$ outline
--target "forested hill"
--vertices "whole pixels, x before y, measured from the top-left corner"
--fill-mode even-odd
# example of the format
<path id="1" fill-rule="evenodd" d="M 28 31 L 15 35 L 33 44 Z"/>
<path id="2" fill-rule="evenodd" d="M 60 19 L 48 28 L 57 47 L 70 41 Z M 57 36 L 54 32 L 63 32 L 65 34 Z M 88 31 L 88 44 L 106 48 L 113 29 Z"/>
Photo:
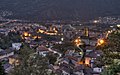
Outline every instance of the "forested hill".
<path id="1" fill-rule="evenodd" d="M 0 10 L 11 11 L 15 14 L 14 15 L 10 17 L 17 18 L 21 18 L 37 20 L 44 19 L 44 20 L 47 19 L 78 19 L 76 18 L 81 19 L 88 19 L 100 16 L 109 16 L 120 15 L 120 0 L 0 0 Z"/>

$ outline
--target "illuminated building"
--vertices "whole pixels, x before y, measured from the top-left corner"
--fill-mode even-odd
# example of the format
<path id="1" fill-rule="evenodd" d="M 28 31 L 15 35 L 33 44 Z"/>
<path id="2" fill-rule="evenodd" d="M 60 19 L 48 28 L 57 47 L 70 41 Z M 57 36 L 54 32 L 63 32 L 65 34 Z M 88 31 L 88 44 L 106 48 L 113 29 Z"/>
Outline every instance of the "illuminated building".
<path id="1" fill-rule="evenodd" d="M 22 36 L 21 34 L 22 39 L 28 39 L 28 37 L 31 37 L 31 34 L 27 32 L 24 32 Z"/>
<path id="2" fill-rule="evenodd" d="M 38 36 L 33 36 L 33 39 L 40 39 L 42 37 Z"/>
<path id="3" fill-rule="evenodd" d="M 79 36 L 78 38 L 74 40 L 75 45 L 78 46 L 83 45 L 84 44 L 80 38 Z"/>
<path id="4" fill-rule="evenodd" d="M 90 66 L 90 64 L 91 58 L 87 57 L 85 59 L 85 65 Z"/>
<path id="5" fill-rule="evenodd" d="M 85 27 L 84 31 L 84 35 L 88 37 L 89 35 L 89 28 Z"/>
<path id="6" fill-rule="evenodd" d="M 44 33 L 45 31 L 41 29 L 40 30 L 39 28 L 38 33 Z"/>

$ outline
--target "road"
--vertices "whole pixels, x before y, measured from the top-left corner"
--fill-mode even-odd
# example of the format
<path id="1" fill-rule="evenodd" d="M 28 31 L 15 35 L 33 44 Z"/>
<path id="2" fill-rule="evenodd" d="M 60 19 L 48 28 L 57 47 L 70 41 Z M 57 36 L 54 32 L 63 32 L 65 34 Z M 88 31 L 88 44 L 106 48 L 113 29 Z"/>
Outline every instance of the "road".
<path id="1" fill-rule="evenodd" d="M 61 58 L 62 54 L 58 52 L 53 50 L 50 48 L 48 48 L 49 51 L 55 53 L 57 53 Z"/>

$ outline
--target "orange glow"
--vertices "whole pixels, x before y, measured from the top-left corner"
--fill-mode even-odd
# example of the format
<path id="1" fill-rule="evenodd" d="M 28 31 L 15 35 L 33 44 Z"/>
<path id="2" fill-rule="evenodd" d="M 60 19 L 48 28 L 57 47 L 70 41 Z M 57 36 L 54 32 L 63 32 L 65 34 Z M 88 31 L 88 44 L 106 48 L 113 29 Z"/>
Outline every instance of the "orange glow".
<path id="1" fill-rule="evenodd" d="M 33 39 L 38 39 L 36 38 L 40 39 L 42 37 L 38 36 L 33 36 Z"/>
<path id="2" fill-rule="evenodd" d="M 57 32 L 56 28 L 52 28 L 54 29 L 50 28 L 50 31 L 53 31 L 51 32 L 47 31 L 49 30 L 45 31 L 41 29 L 39 29 L 37 33 L 43 33 L 49 35 L 57 35 L 58 31 Z"/>
<path id="3" fill-rule="evenodd" d="M 96 45 L 103 45 L 105 43 L 104 39 L 98 39 L 98 44 Z"/>
<path id="4" fill-rule="evenodd" d="M 42 37 L 38 36 L 38 40 L 39 39 Z"/>
<path id="5" fill-rule="evenodd" d="M 104 40 L 100 40 L 101 45 L 103 42 L 104 44 Z"/>
<path id="6" fill-rule="evenodd" d="M 85 63 L 86 65 L 90 65 L 90 62 L 91 58 L 87 58 L 89 57 L 85 58 Z"/>
<path id="7" fill-rule="evenodd" d="M 24 32 L 24 34 L 22 34 L 26 37 L 30 35 L 29 34 L 28 32 Z"/>
<path id="8" fill-rule="evenodd" d="M 56 30 L 54 27 L 53 30 Z"/>
<path id="9" fill-rule="evenodd" d="M 38 32 L 40 33 L 44 33 L 45 31 L 41 29 L 39 29 Z"/>
<path id="10" fill-rule="evenodd" d="M 75 45 L 79 46 L 80 44 L 81 46 L 81 40 L 82 39 L 78 38 L 74 40 Z"/>
<path id="11" fill-rule="evenodd" d="M 38 36 L 33 36 L 33 39 L 36 39 L 37 37 Z"/>
<path id="12" fill-rule="evenodd" d="M 76 64 L 84 64 L 83 61 L 81 61 Z"/>
<path id="13" fill-rule="evenodd" d="M 53 28 L 53 29 L 55 33 L 59 32 L 55 29 L 57 28 Z"/>
<path id="14" fill-rule="evenodd" d="M 46 32 L 47 35 L 57 35 L 57 33 L 54 33 Z"/>

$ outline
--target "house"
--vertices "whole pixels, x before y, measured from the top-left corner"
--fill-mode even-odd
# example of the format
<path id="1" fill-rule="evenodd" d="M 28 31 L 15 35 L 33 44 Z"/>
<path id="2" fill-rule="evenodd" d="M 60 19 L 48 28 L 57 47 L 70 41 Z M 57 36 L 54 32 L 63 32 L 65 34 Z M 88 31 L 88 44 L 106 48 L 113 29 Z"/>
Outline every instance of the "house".
<path id="1" fill-rule="evenodd" d="M 85 57 L 85 65 L 90 66 L 91 60 L 91 58 L 89 57 Z"/>
<path id="2" fill-rule="evenodd" d="M 0 29 L 0 33 L 6 35 L 8 35 L 8 30 L 6 29 Z"/>
<path id="3" fill-rule="evenodd" d="M 7 63 L 3 65 L 4 69 L 5 69 L 5 73 L 9 73 L 12 68 L 13 68 L 11 64 Z"/>
<path id="4" fill-rule="evenodd" d="M 6 58 L 7 57 L 15 55 L 14 54 L 14 50 L 2 50 L 4 51 L 0 51 L 0 59 Z"/>
<path id="5" fill-rule="evenodd" d="M 19 60 L 17 55 L 13 55 L 15 56 L 10 56 L 9 59 L 9 64 L 14 65 L 19 65 L 20 64 L 20 60 Z"/>
<path id="6" fill-rule="evenodd" d="M 20 43 L 12 43 L 12 48 L 18 50 L 20 50 L 20 47 L 23 45 Z"/>
<path id="7" fill-rule="evenodd" d="M 49 51 L 48 48 L 47 48 L 44 46 L 40 46 L 37 48 L 37 52 L 39 55 L 46 56 Z"/>
<path id="8" fill-rule="evenodd" d="M 84 65 L 78 65 L 80 66 L 76 66 L 74 69 L 74 74 L 77 75 L 84 75 L 83 69 L 84 71 L 85 67 Z"/>
<path id="9" fill-rule="evenodd" d="M 70 65 L 65 63 L 61 63 L 63 64 L 60 64 L 60 68 L 62 71 L 62 75 L 70 75 L 71 71 L 72 72 L 70 68 Z"/>
<path id="10" fill-rule="evenodd" d="M 93 72 L 101 73 L 102 72 L 102 68 L 95 67 L 94 69 L 93 67 Z"/>
<path id="11" fill-rule="evenodd" d="M 30 48 L 36 48 L 38 45 L 38 43 L 32 42 L 30 44 Z"/>
<path id="12" fill-rule="evenodd" d="M 62 75 L 62 70 L 58 69 L 54 72 L 58 75 Z"/>
<path id="13" fill-rule="evenodd" d="M 102 51 L 98 50 L 94 50 L 92 51 L 88 54 L 85 56 L 90 57 L 94 59 L 95 59 L 99 57 L 103 54 Z"/>
<path id="14" fill-rule="evenodd" d="M 65 58 L 61 60 L 61 63 L 64 63 L 69 64 L 69 60 L 66 58 Z"/>
<path id="15" fill-rule="evenodd" d="M 97 58 L 101 57 L 102 54 L 103 56 L 103 52 L 99 50 L 94 50 L 90 52 L 86 55 L 88 61 L 89 58 L 89 60 L 90 66 L 93 67 L 95 66 L 94 62 L 95 62 Z M 98 62 L 99 62 L 99 61 L 98 60 Z M 93 66 L 93 64 L 94 64 L 94 65 Z"/>

